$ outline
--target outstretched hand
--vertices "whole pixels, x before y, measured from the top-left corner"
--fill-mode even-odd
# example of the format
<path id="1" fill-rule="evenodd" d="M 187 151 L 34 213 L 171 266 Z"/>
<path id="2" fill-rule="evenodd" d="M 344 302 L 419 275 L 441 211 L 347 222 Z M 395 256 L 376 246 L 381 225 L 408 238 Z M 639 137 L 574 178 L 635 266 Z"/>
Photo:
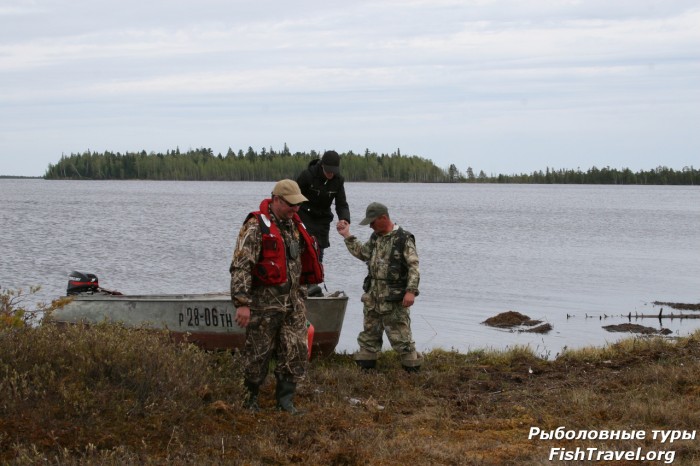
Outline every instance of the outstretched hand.
<path id="1" fill-rule="evenodd" d="M 345 238 L 349 237 L 350 235 L 350 224 L 345 220 L 339 220 L 336 225 L 336 228 L 339 234 Z"/>

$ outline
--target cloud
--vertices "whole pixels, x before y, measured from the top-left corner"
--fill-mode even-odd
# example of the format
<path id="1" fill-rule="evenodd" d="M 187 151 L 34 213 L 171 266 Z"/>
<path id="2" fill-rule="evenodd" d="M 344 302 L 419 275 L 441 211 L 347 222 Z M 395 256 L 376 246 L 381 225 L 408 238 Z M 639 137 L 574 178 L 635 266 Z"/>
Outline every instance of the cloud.
<path id="1" fill-rule="evenodd" d="M 221 1 L 125 2 L 121 1 L 13 1 L 0 8 L 6 26 L 0 33 L 0 102 L 9 112 L 0 118 L 0 152 L 24 154 L 18 167 L 54 154 L 95 145 L 97 135 L 105 146 L 116 140 L 133 150 L 156 150 L 191 140 L 190 144 L 225 147 L 228 134 L 218 135 L 213 128 L 241 127 L 253 140 L 242 145 L 281 143 L 290 140 L 286 128 L 293 127 L 304 147 L 313 147 L 320 134 L 336 137 L 339 144 L 323 143 L 343 150 L 340 143 L 381 151 L 402 147 L 402 153 L 417 153 L 445 164 L 466 155 L 456 148 L 468 134 L 476 151 L 492 154 L 477 161 L 499 169 L 513 165 L 540 169 L 540 159 L 513 158 L 502 139 L 520 140 L 519 153 L 553 152 L 551 138 L 556 136 L 561 145 L 579 147 L 584 137 L 598 151 L 607 145 L 627 148 L 616 160 L 630 161 L 653 148 L 662 157 L 656 138 L 687 140 L 676 163 L 685 163 L 698 147 L 698 138 L 689 134 L 690 123 L 698 121 L 700 10 L 691 1 L 457 1 L 263 2 Z M 163 122 L 181 124 L 178 142 L 171 142 Z M 575 165 L 586 165 L 595 159 L 579 151 Z M 52 132 L 42 136 L 42 128 L 62 128 L 60 139 Z M 653 136 L 654 126 L 663 128 L 664 135 Z M 110 135 L 108 128 L 113 123 L 119 135 Z M 101 125 L 99 131 L 84 132 L 92 125 Z"/>

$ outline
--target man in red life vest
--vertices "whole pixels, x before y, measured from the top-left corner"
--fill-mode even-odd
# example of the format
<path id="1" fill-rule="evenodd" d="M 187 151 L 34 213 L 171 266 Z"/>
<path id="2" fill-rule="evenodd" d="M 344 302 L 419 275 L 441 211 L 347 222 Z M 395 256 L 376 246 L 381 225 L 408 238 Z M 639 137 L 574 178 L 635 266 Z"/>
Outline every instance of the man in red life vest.
<path id="1" fill-rule="evenodd" d="M 231 280 L 231 297 L 236 310 L 236 323 L 247 330 L 244 351 L 244 382 L 247 392 L 244 407 L 258 411 L 258 391 L 266 377 L 271 359 L 276 359 L 275 375 L 277 408 L 295 414 L 297 411 L 293 403 L 296 386 L 305 376 L 307 363 L 307 332 L 305 310 L 306 285 L 323 282 L 323 269 L 318 259 L 318 248 L 314 238 L 308 234 L 297 214 L 300 204 L 306 200 L 295 181 L 286 179 L 275 184 L 270 199 L 263 200 L 258 211 L 249 213 L 240 231 L 230 268 Z"/>

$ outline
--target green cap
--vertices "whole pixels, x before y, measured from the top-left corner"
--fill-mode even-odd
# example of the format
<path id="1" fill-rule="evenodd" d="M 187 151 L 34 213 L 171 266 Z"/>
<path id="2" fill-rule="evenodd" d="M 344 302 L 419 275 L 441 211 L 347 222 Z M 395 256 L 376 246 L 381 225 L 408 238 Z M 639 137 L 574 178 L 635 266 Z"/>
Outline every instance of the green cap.
<path id="1" fill-rule="evenodd" d="M 373 222 L 374 220 L 382 215 L 388 215 L 388 208 L 384 205 L 378 202 L 373 202 L 367 206 L 365 218 L 358 225 L 367 225 Z"/>

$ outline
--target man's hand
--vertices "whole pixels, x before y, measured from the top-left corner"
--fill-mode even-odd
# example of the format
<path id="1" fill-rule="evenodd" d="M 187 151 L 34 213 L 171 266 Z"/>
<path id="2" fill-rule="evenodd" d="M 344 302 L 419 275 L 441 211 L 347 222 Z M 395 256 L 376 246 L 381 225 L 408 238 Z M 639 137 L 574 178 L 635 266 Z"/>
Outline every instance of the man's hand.
<path id="1" fill-rule="evenodd" d="M 250 308 L 247 306 L 241 306 L 236 309 L 236 313 L 235 320 L 240 327 L 245 328 L 249 324 L 250 320 Z"/>
<path id="2" fill-rule="evenodd" d="M 403 307 L 410 307 L 414 304 L 415 300 L 415 294 L 412 292 L 406 292 L 404 295 L 402 303 Z"/>
<path id="3" fill-rule="evenodd" d="M 350 224 L 345 220 L 339 220 L 336 225 L 336 228 L 339 234 L 345 238 L 349 237 L 350 235 Z"/>

